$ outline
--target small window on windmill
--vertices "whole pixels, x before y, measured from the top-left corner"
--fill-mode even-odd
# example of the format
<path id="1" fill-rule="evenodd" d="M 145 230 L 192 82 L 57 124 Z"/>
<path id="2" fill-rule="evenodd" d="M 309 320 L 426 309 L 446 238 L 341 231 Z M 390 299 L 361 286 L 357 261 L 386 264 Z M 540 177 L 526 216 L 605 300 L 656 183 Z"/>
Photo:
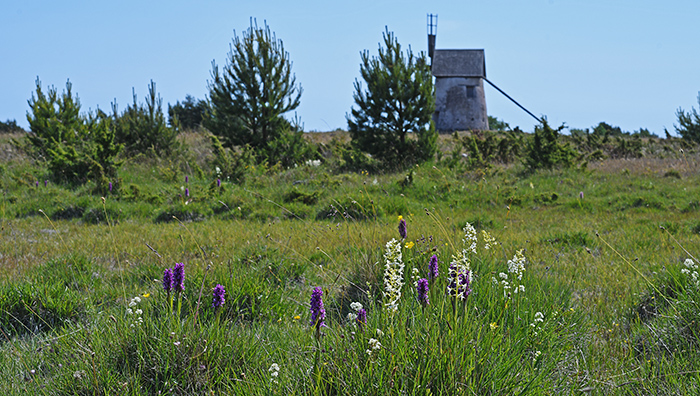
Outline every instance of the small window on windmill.
<path id="1" fill-rule="evenodd" d="M 475 86 L 466 86 L 466 94 L 467 98 L 476 98 L 476 93 Z"/>

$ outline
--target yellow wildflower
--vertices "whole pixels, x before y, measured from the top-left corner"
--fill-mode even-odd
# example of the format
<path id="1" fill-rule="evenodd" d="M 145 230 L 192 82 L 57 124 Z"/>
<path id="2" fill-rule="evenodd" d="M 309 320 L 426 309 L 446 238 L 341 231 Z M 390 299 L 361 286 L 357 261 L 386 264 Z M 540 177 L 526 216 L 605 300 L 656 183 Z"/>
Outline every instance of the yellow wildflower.
<path id="1" fill-rule="evenodd" d="M 410 241 L 406 243 L 405 246 L 406 249 L 412 249 L 410 248 L 414 247 L 414 242 Z"/>

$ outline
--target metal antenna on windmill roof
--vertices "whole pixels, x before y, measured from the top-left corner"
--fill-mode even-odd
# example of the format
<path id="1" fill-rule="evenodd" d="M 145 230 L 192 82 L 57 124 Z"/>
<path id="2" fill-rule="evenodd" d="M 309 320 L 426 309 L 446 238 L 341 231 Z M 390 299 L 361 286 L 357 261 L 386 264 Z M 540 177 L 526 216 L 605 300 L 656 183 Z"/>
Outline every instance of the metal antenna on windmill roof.
<path id="1" fill-rule="evenodd" d="M 437 23 L 438 15 L 428 14 L 427 17 L 428 46 L 428 54 L 431 59 L 431 64 L 435 48 L 436 43 Z"/>

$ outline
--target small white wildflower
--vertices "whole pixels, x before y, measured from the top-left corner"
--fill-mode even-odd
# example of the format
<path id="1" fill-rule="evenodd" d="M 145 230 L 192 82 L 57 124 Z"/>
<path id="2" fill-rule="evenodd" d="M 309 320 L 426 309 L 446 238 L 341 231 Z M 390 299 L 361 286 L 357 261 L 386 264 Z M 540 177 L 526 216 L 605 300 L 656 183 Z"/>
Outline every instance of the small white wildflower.
<path id="1" fill-rule="evenodd" d="M 506 280 L 508 279 L 508 275 L 505 273 L 501 272 L 500 274 L 499 272 L 499 277 L 501 277 L 501 278 Z"/>
<path id="2" fill-rule="evenodd" d="M 135 312 L 136 315 L 142 315 L 143 311 L 141 309 L 137 309 Z"/>
<path id="3" fill-rule="evenodd" d="M 404 284 L 404 280 L 403 275 L 404 265 L 402 261 L 401 242 L 395 239 L 391 239 L 386 245 L 386 250 L 384 256 L 386 262 L 384 276 L 384 306 L 391 315 L 398 311 L 398 303 L 401 296 L 401 290 Z"/>
<path id="4" fill-rule="evenodd" d="M 384 334 L 380 329 L 376 329 L 376 333 L 378 337 L 383 337 L 384 335 Z"/>
<path id="5" fill-rule="evenodd" d="M 418 280 L 420 279 L 420 274 L 419 270 L 415 267 L 413 267 L 412 272 L 412 282 L 415 288 L 418 284 Z"/>
<path id="6" fill-rule="evenodd" d="M 279 377 L 279 373 L 280 369 L 279 365 L 273 362 L 268 371 L 270 374 L 270 381 L 275 384 L 278 383 L 277 377 L 278 378 Z"/>
<path id="7" fill-rule="evenodd" d="M 74 379 L 80 380 L 81 379 L 85 376 L 86 376 L 86 372 L 82 370 L 78 371 L 75 371 L 73 374 Z"/>
<path id="8" fill-rule="evenodd" d="M 370 357 L 374 356 L 376 351 L 380 350 L 382 347 L 380 341 L 374 338 L 370 338 L 368 342 L 368 348 L 366 352 Z"/>
<path id="9" fill-rule="evenodd" d="M 508 260 L 507 265 L 508 263 L 508 272 L 514 274 L 518 280 L 522 279 L 523 272 L 525 271 L 525 258 L 523 254 L 523 250 L 518 250 L 514 256 L 512 260 Z"/>
<path id="10" fill-rule="evenodd" d="M 357 318 L 357 314 L 350 312 L 349 314 L 348 312 L 347 318 L 349 322 L 353 323 L 355 322 Z"/>
<path id="11" fill-rule="evenodd" d="M 687 268 L 692 269 L 698 269 L 698 267 L 694 262 L 693 260 L 688 258 L 684 262 L 684 264 Z"/>
<path id="12" fill-rule="evenodd" d="M 538 325 L 543 322 L 544 322 L 544 314 L 539 311 L 535 313 L 535 315 L 533 323 L 530 323 L 530 326 L 536 330 L 542 330 L 542 328 Z M 535 331 L 533 336 L 537 336 L 538 332 L 536 331 Z"/>
<path id="13" fill-rule="evenodd" d="M 541 355 L 541 351 L 537 350 L 534 354 L 533 361 L 536 361 L 539 357 Z"/>
<path id="14" fill-rule="evenodd" d="M 467 250 L 476 255 L 476 250 L 477 234 L 475 229 L 468 221 L 463 229 L 465 236 L 463 242 L 469 246 Z"/>
<path id="15" fill-rule="evenodd" d="M 127 315 L 131 315 L 133 314 L 133 310 L 129 308 L 126 310 Z"/>
<path id="16" fill-rule="evenodd" d="M 696 285 L 700 287 L 700 276 L 698 272 L 698 265 L 691 259 L 686 259 L 683 265 L 686 267 L 681 269 L 681 271 L 683 274 L 691 276 Z"/>
<path id="17" fill-rule="evenodd" d="M 363 309 L 363 305 L 361 303 L 357 302 L 352 302 L 350 305 L 351 309 L 357 312 L 362 309 Z"/>

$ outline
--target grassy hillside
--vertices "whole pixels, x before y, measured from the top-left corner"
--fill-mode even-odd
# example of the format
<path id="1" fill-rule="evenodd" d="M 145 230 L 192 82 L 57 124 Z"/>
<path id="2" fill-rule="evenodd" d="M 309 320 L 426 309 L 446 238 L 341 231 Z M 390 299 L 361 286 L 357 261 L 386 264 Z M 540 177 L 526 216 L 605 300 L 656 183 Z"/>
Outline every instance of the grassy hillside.
<path id="1" fill-rule="evenodd" d="M 293 168 L 249 166 L 242 183 L 224 180 L 218 187 L 207 138 L 197 133 L 180 135 L 188 149 L 170 160 L 139 158 L 125 162 L 114 190 L 102 199 L 90 183 L 75 188 L 52 183 L 41 163 L 32 161 L 2 138 L 0 260 L 1 394 L 436 394 L 696 394 L 699 388 L 697 278 L 692 258 L 700 256 L 700 155 L 677 141 L 645 140 L 641 157 L 605 155 L 601 161 L 590 157 L 585 168 L 528 172 L 516 162 L 482 169 L 468 167 L 454 137 L 441 136 L 442 160 L 398 173 L 338 173 L 330 156 L 318 166 L 302 164 Z M 471 271 L 470 294 L 463 299 L 449 295 L 451 262 L 455 272 L 461 263 Z M 185 280 L 183 293 L 163 290 L 163 270 L 184 262 Z M 439 260 L 439 277 L 429 280 L 429 305 L 421 304 L 414 281 L 429 277 L 428 264 L 433 253 Z M 326 327 L 311 324 L 310 301 L 314 287 L 322 287 Z M 327 148 L 348 137 L 343 132 L 307 136 Z M 225 304 L 212 309 L 212 290 L 218 283 L 226 288 Z M 386 246 L 393 238 L 401 252 L 402 270 Z M 366 324 L 357 322 L 354 302 L 360 302 L 367 314 Z M 399 216 L 408 223 L 405 241 L 398 234 Z M 387 289 L 401 291 L 400 298 L 390 305 Z M 477 240 L 473 252 L 471 235 L 467 223 L 475 227 Z M 496 239 L 487 250 L 483 230 Z"/>

